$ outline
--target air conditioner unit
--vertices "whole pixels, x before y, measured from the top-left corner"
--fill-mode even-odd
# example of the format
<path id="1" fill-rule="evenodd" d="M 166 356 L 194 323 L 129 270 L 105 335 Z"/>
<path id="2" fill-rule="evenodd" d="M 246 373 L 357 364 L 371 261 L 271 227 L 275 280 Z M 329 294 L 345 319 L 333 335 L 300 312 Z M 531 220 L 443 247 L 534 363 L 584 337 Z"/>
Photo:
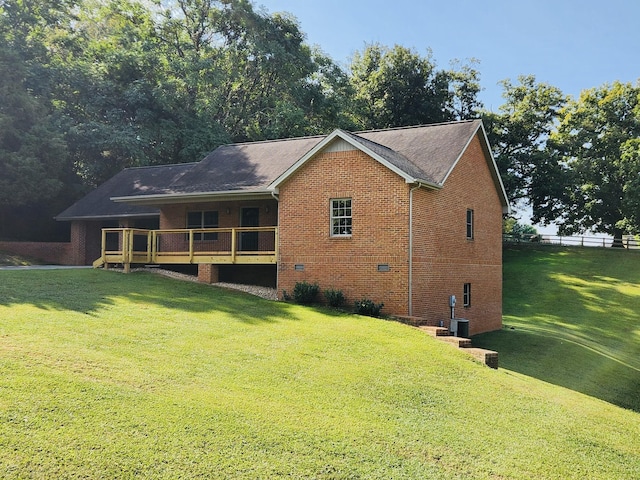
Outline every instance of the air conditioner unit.
<path id="1" fill-rule="evenodd" d="M 450 325 L 450 331 L 453 335 L 457 337 L 468 338 L 469 336 L 469 320 L 461 318 L 452 318 Z"/>

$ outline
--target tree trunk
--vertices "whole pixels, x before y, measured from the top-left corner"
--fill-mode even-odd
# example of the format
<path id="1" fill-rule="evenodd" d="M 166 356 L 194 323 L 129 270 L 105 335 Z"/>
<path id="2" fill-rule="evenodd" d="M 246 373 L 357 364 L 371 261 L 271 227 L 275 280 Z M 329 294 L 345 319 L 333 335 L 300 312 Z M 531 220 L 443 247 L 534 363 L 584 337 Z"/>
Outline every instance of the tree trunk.
<path id="1" fill-rule="evenodd" d="M 613 236 L 614 236 L 612 244 L 612 248 L 624 248 L 624 245 L 622 237 L 623 233 L 623 230 L 615 228 L 614 229 Z"/>

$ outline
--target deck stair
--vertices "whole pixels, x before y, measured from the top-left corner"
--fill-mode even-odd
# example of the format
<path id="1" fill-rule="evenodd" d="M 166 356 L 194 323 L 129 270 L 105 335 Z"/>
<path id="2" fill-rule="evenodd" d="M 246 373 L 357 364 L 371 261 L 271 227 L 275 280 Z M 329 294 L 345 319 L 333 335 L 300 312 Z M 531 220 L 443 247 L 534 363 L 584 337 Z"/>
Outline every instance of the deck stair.
<path id="1" fill-rule="evenodd" d="M 409 317 L 395 317 L 396 320 L 416 327 L 427 334 L 439 340 L 450 344 L 462 350 L 470 355 L 480 362 L 485 364 L 491 368 L 498 369 L 498 352 L 474 347 L 473 348 L 471 339 L 461 337 L 453 336 L 448 328 L 426 325 L 427 321 L 418 317 L 411 317 L 410 322 L 404 320 Z"/>

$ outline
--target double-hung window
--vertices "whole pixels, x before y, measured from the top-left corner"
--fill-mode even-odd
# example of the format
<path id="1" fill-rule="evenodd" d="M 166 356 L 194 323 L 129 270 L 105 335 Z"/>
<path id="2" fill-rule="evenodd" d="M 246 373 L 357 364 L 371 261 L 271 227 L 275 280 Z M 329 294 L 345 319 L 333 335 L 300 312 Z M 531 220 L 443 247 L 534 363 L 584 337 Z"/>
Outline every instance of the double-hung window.
<path id="1" fill-rule="evenodd" d="M 474 239 L 474 210 L 472 209 L 467 209 L 466 216 L 466 237 L 469 241 Z"/>
<path id="2" fill-rule="evenodd" d="M 187 213 L 187 228 L 191 229 L 214 228 L 218 227 L 218 211 L 192 211 Z M 217 240 L 217 233 L 208 233 L 196 232 L 194 235 L 194 240 L 198 241 L 209 240 Z"/>
<path id="3" fill-rule="evenodd" d="M 352 198 L 343 198 L 341 199 L 331 199 L 331 237 L 348 237 L 352 235 Z"/>

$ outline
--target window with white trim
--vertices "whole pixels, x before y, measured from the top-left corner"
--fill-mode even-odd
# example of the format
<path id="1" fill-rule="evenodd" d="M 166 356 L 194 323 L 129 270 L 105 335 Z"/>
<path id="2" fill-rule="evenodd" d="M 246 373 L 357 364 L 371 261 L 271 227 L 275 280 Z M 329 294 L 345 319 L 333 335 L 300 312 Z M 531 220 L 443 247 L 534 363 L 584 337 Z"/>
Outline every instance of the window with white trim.
<path id="1" fill-rule="evenodd" d="M 352 198 L 343 198 L 341 199 L 331 199 L 331 236 L 336 237 L 348 237 L 352 235 Z"/>
<path id="2" fill-rule="evenodd" d="M 187 213 L 187 229 L 216 228 L 218 227 L 218 211 L 192 211 Z M 218 237 L 217 233 L 206 233 L 198 232 L 194 234 L 194 240 L 198 241 L 209 240 L 217 240 Z"/>
<path id="3" fill-rule="evenodd" d="M 466 218 L 466 238 L 470 240 L 474 239 L 474 210 L 472 209 L 467 209 Z"/>
<path id="4" fill-rule="evenodd" d="M 463 293 L 463 306 L 466 307 L 470 307 L 471 305 L 471 283 L 466 283 L 464 284 Z"/>

